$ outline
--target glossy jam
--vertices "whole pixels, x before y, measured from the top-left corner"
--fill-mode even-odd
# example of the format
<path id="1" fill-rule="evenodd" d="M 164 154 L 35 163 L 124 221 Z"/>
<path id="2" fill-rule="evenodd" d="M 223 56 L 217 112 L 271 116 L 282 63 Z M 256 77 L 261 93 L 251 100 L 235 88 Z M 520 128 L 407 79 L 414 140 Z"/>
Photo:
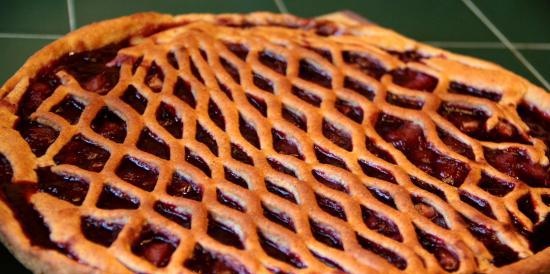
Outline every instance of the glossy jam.
<path id="1" fill-rule="evenodd" d="M 244 61 L 245 60 L 247 56 L 249 51 L 247 47 L 246 46 L 241 44 L 235 43 L 226 42 L 225 44 L 228 49 L 232 52 L 238 57 Z"/>
<path id="2" fill-rule="evenodd" d="M 396 184 L 397 182 L 395 178 L 391 173 L 391 172 L 381 167 L 375 165 L 364 160 L 358 160 L 358 162 L 362 169 L 363 173 L 364 173 L 368 176 L 376 178 Z"/>
<path id="3" fill-rule="evenodd" d="M 224 58 L 221 58 L 220 56 L 220 63 L 224 69 L 232 78 L 236 83 L 240 84 L 241 81 L 238 69 L 231 63 Z"/>
<path id="4" fill-rule="evenodd" d="M 331 89 L 332 87 L 332 76 L 327 72 L 323 70 L 309 61 L 302 59 L 299 63 L 299 71 L 298 76 L 304 80 L 309 81 L 326 88 Z"/>
<path id="5" fill-rule="evenodd" d="M 335 103 L 335 107 L 338 111 L 352 120 L 360 124 L 362 123 L 364 114 L 363 109 L 357 105 L 349 101 L 343 100 L 338 98 Z"/>
<path id="6" fill-rule="evenodd" d="M 185 260 L 184 265 L 186 268 L 196 273 L 211 274 L 221 273 L 228 274 L 249 274 L 250 272 L 235 258 L 231 256 L 211 251 L 203 248 L 201 245 L 197 244 L 193 250 L 192 257 Z"/>
<path id="7" fill-rule="evenodd" d="M 528 144 L 529 143 L 524 137 L 520 135 L 516 128 L 508 122 L 504 120 L 499 121 L 493 129 L 487 131 L 486 124 L 489 115 L 483 111 L 478 109 L 461 106 L 447 102 L 443 102 L 438 109 L 438 113 L 454 125 L 462 132 L 469 136 L 482 141 L 499 142 L 514 142 Z"/>
<path id="8" fill-rule="evenodd" d="M 400 119 L 396 117 L 381 113 L 375 126 L 378 133 L 388 142 L 405 154 L 408 160 L 425 172 L 453 186 L 460 186 L 464 181 L 469 171 L 468 166 L 464 163 L 444 155 L 434 149 L 431 144 L 427 141 L 425 136 L 421 127 L 412 122 Z"/>
<path id="9" fill-rule="evenodd" d="M 85 198 L 89 188 L 88 182 L 78 177 L 65 174 L 59 174 L 52 172 L 50 167 L 46 167 L 44 168 L 38 168 L 36 171 L 38 179 L 38 187 L 39 191 L 47 193 L 62 200 L 66 201 L 78 206 L 82 204 Z"/>
<path id="10" fill-rule="evenodd" d="M 297 143 L 292 139 L 285 133 L 281 131 L 276 129 L 271 130 L 273 141 L 273 148 L 276 152 L 287 155 L 293 156 L 301 160 L 305 159 L 304 158 Z"/>
<path id="11" fill-rule="evenodd" d="M 111 246 L 112 244 L 117 238 L 124 225 L 120 223 L 113 222 L 97 219 L 93 217 L 88 216 L 81 218 L 81 230 L 83 234 L 86 239 L 100 245 L 107 247 Z"/>
<path id="12" fill-rule="evenodd" d="M 291 92 L 296 96 L 306 102 L 316 107 L 320 107 L 320 106 L 322 102 L 322 98 L 321 98 L 315 94 L 304 90 L 296 86 L 292 86 Z"/>
<path id="13" fill-rule="evenodd" d="M 196 167 L 209 177 L 211 177 L 212 176 L 210 167 L 209 166 L 204 160 L 204 159 L 197 154 L 186 147 L 185 150 L 185 160 L 190 164 Z"/>
<path id="14" fill-rule="evenodd" d="M 297 110 L 291 109 L 285 106 L 283 106 L 282 111 L 282 117 L 287 121 L 293 124 L 300 129 L 304 131 L 307 131 L 307 119 L 305 115 Z"/>
<path id="15" fill-rule="evenodd" d="M 484 214 L 485 215 L 491 218 L 495 219 L 495 218 L 494 214 L 490 205 L 487 201 L 467 192 L 463 191 L 460 191 L 459 194 L 460 200 L 468 204 Z"/>
<path id="16" fill-rule="evenodd" d="M 429 56 L 426 56 L 414 50 L 399 51 L 387 50 L 388 53 L 396 57 L 400 60 L 406 63 L 411 62 L 419 62 L 421 63 L 423 58 L 424 59 L 429 58 Z"/>
<path id="17" fill-rule="evenodd" d="M 336 273 L 346 273 L 342 267 L 339 264 L 332 260 L 323 256 L 322 256 L 316 252 L 310 250 L 311 254 L 317 259 L 324 264 L 331 268 L 333 268 L 337 270 L 338 272 Z"/>
<path id="18" fill-rule="evenodd" d="M 395 164 L 397 164 L 396 163 L 392 155 L 386 151 L 380 148 L 375 144 L 373 140 L 372 141 L 369 137 L 365 137 L 365 146 L 368 151 L 374 155 L 390 163 Z"/>
<path id="19" fill-rule="evenodd" d="M 103 189 L 97 201 L 96 206 L 101 209 L 136 209 L 140 206 L 140 202 L 138 198 L 128 195 L 121 190 L 107 185 L 102 188 Z"/>
<path id="20" fill-rule="evenodd" d="M 252 124 L 247 121 L 240 115 L 239 116 L 239 130 L 242 136 L 251 144 L 257 148 L 260 149 L 260 142 L 259 137 L 255 128 Z"/>
<path id="21" fill-rule="evenodd" d="M 265 182 L 266 189 L 270 192 L 291 202 L 296 204 L 298 202 L 297 201 L 293 193 L 289 191 L 283 187 L 277 185 L 270 181 L 266 179 Z"/>
<path id="22" fill-rule="evenodd" d="M 158 201 L 156 201 L 153 207 L 156 212 L 168 219 L 178 224 L 183 227 L 188 229 L 191 227 L 192 217 L 190 214 L 185 212 L 174 205 Z"/>
<path id="23" fill-rule="evenodd" d="M 416 90 L 428 92 L 433 92 L 436 87 L 438 83 L 438 79 L 426 73 L 406 68 L 408 69 L 400 69 L 392 71 L 391 74 L 393 77 L 393 82 L 398 85 L 411 89 Z"/>
<path id="24" fill-rule="evenodd" d="M 233 93 L 230 88 L 226 86 L 226 85 L 222 83 L 218 80 L 217 82 L 220 89 L 228 98 L 229 100 L 233 101 Z"/>
<path id="25" fill-rule="evenodd" d="M 340 203 L 325 196 L 317 193 L 315 193 L 315 197 L 317 202 L 317 204 L 322 210 L 335 217 L 347 221 L 347 217 L 345 212 L 344 209 Z"/>
<path id="26" fill-rule="evenodd" d="M 370 251 L 379 256 L 383 258 L 391 264 L 398 268 L 398 269 L 403 270 L 407 267 L 407 263 L 405 259 L 389 249 L 385 248 L 380 245 L 375 243 L 376 242 L 371 241 L 357 233 L 356 234 L 357 240 L 361 247 Z"/>
<path id="27" fill-rule="evenodd" d="M 376 79 L 380 79 L 382 75 L 386 72 L 386 70 L 379 61 L 368 55 L 364 53 L 344 51 L 342 53 L 343 60 L 348 64 L 358 69 L 368 75 Z"/>
<path id="28" fill-rule="evenodd" d="M 338 146 L 350 152 L 353 148 L 351 137 L 350 133 L 345 130 L 345 129 L 338 127 L 333 123 L 323 118 L 322 127 L 322 132 L 324 136 Z"/>
<path id="29" fill-rule="evenodd" d="M 361 212 L 363 221 L 368 228 L 377 232 L 385 236 L 400 242 L 402 242 L 403 238 L 397 226 L 393 221 L 381 214 L 362 205 L 361 206 Z"/>
<path id="30" fill-rule="evenodd" d="M 548 166 L 544 167 L 537 163 L 533 163 L 525 151 L 515 148 L 509 148 L 502 150 L 484 148 L 484 153 L 486 161 L 498 170 L 511 176 L 519 179 L 533 187 L 550 187 L 550 172 L 548 172 Z"/>
<path id="31" fill-rule="evenodd" d="M 423 181 L 413 176 L 409 176 L 414 185 L 435 195 L 442 199 L 442 200 L 447 201 L 445 193 L 442 190 L 437 187 L 433 185 Z"/>
<path id="32" fill-rule="evenodd" d="M 294 253 L 289 249 L 283 246 L 278 245 L 276 242 L 268 238 L 265 234 L 258 230 L 258 235 L 260 244 L 262 248 L 269 256 L 298 268 L 301 269 L 306 267 L 305 263 L 302 262 L 298 254 Z"/>
<path id="33" fill-rule="evenodd" d="M 443 240 L 420 229 L 416 227 L 416 233 L 419 241 L 424 249 L 433 254 L 437 260 L 440 266 L 445 270 L 451 272 L 456 271 L 460 266 L 460 262 L 456 254 L 452 250 L 448 248 Z"/>
<path id="34" fill-rule="evenodd" d="M 175 108 L 167 103 L 161 102 L 161 103 L 155 113 L 157 122 L 165 129 L 174 137 L 181 140 L 183 133 L 183 123 L 181 119 L 177 114 Z"/>
<path id="35" fill-rule="evenodd" d="M 248 182 L 241 176 L 238 173 L 227 167 L 224 167 L 224 178 L 228 181 L 243 188 L 248 189 Z"/>
<path id="36" fill-rule="evenodd" d="M 386 101 L 391 104 L 405 108 L 415 109 L 419 110 L 423 108 L 424 102 L 422 101 L 399 95 L 389 92 L 386 95 Z"/>
<path id="37" fill-rule="evenodd" d="M 467 225 L 469 230 L 472 234 L 476 238 L 483 243 L 488 250 L 494 257 L 492 263 L 496 266 L 501 266 L 509 264 L 519 260 L 518 253 L 500 241 L 495 231 L 482 225 L 476 223 L 463 216 L 463 218 Z"/>
<path id="38" fill-rule="evenodd" d="M 350 77 L 346 76 L 345 75 L 344 82 L 344 87 L 353 91 L 367 98 L 368 100 L 373 101 L 375 95 L 375 91 L 368 85 L 360 81 Z"/>
<path id="39" fill-rule="evenodd" d="M 196 126 L 195 139 L 200 142 L 206 145 L 209 149 L 214 155 L 218 156 L 218 146 L 216 141 L 210 133 L 198 122 L 197 121 Z"/>
<path id="40" fill-rule="evenodd" d="M 225 130 L 225 119 L 222 112 L 217 104 L 211 99 L 210 98 L 208 105 L 208 113 L 210 118 L 221 130 Z"/>
<path id="41" fill-rule="evenodd" d="M 62 117 L 66 120 L 71 124 L 76 124 L 80 118 L 81 115 L 84 108 L 84 104 L 80 102 L 71 96 L 66 96 L 62 101 L 53 107 L 50 111 Z"/>
<path id="42" fill-rule="evenodd" d="M 56 73 L 48 70 L 50 69 L 45 69 L 38 74 L 35 78 L 31 80 L 27 89 L 20 101 L 17 113 L 20 117 L 25 118 L 29 117 L 40 105 L 45 100 L 49 97 L 60 84 L 60 79 L 54 74 Z"/>
<path id="43" fill-rule="evenodd" d="M 241 212 L 245 212 L 245 208 L 244 207 L 239 201 L 237 201 L 228 195 L 224 194 L 224 192 L 218 189 L 216 189 L 216 194 L 217 200 L 219 203 L 236 210 Z"/>
<path id="44" fill-rule="evenodd" d="M 332 228 L 326 224 L 316 221 L 310 218 L 309 221 L 311 232 L 314 238 L 318 241 L 328 246 L 336 249 L 343 250 L 343 244 L 337 231 Z"/>
<path id="45" fill-rule="evenodd" d="M 0 187 L 3 187 L 12 183 L 13 171 L 13 170 L 9 161 L 3 154 L 0 154 Z"/>
<path id="46" fill-rule="evenodd" d="M 170 262 L 171 256 L 179 244 L 179 240 L 172 236 L 156 230 L 149 226 L 146 226 L 142 231 L 138 238 L 134 242 L 131 249 L 133 253 L 145 259 L 157 267 L 165 267 Z"/>
<path id="47" fill-rule="evenodd" d="M 189 57 L 189 63 L 191 71 L 191 72 L 195 78 L 203 84 L 205 84 L 204 80 L 199 70 L 195 64 L 195 63 L 193 60 L 193 58 Z"/>
<path id="48" fill-rule="evenodd" d="M 231 154 L 232 158 L 243 163 L 254 166 L 254 162 L 252 158 L 246 153 L 241 146 L 233 143 L 232 142 L 230 146 Z"/>
<path id="49" fill-rule="evenodd" d="M 24 119 L 17 122 L 16 128 L 25 141 L 29 144 L 31 150 L 36 156 L 40 156 L 44 155 L 49 147 L 57 138 L 59 134 L 59 131 L 49 126 L 36 121 Z"/>
<path id="50" fill-rule="evenodd" d="M 227 225 L 215 219 L 209 214 L 208 221 L 207 234 L 219 242 L 225 245 L 232 246 L 239 249 L 244 249 L 244 245 L 239 236 L 235 231 Z"/>
<path id="51" fill-rule="evenodd" d="M 172 196 L 181 197 L 193 200 L 200 201 L 202 200 L 203 190 L 201 186 L 193 181 L 191 178 L 182 174 L 176 172 L 172 175 L 172 179 L 167 188 L 167 193 Z"/>
<path id="52" fill-rule="evenodd" d="M 373 187 L 369 187 L 367 188 L 373 196 L 375 198 L 381 202 L 395 209 L 397 208 L 394 200 L 392 196 L 386 191 Z"/>
<path id="53" fill-rule="evenodd" d="M 315 179 L 324 185 L 335 190 L 347 193 L 349 193 L 349 189 L 348 188 L 338 177 L 329 175 L 323 171 L 319 170 L 313 170 L 312 173 Z"/>
<path id="54" fill-rule="evenodd" d="M 550 114 L 545 113 L 539 109 L 533 106 L 531 106 L 525 103 L 523 103 L 518 106 L 517 111 L 521 118 L 529 127 L 529 135 L 540 139 L 547 145 L 546 154 L 550 159 Z"/>
<path id="55" fill-rule="evenodd" d="M 272 93 L 274 92 L 274 85 L 272 81 L 266 77 L 261 75 L 262 74 L 254 73 L 253 74 L 253 84 L 260 89 L 267 92 Z"/>
<path id="56" fill-rule="evenodd" d="M 441 140 L 450 148 L 454 151 L 462 155 L 471 160 L 474 160 L 475 156 L 472 149 L 469 145 L 463 143 L 459 140 L 455 138 L 442 129 L 438 127 L 437 130 L 438 135 Z"/>
<path id="57" fill-rule="evenodd" d="M 54 162 L 59 165 L 64 164 L 74 165 L 86 170 L 97 172 L 101 171 L 110 156 L 109 152 L 81 135 L 76 135 L 66 144 L 63 147 L 53 158 Z"/>
<path id="58" fill-rule="evenodd" d="M 173 89 L 174 91 L 174 95 L 180 99 L 192 108 L 195 108 L 197 103 L 194 95 L 191 88 L 190 84 L 186 81 L 185 81 L 181 78 L 178 77 L 178 79 Z"/>
<path id="59" fill-rule="evenodd" d="M 255 108 L 265 117 L 267 117 L 267 106 L 266 102 L 262 99 L 247 93 L 246 92 L 246 97 L 249 103 Z"/>
<path id="60" fill-rule="evenodd" d="M 147 128 L 144 128 L 141 133 L 137 143 L 136 142 L 136 147 L 141 150 L 166 160 L 170 160 L 170 149 L 166 143 L 159 137 L 157 135 Z"/>
<path id="61" fill-rule="evenodd" d="M 263 215 L 263 216 L 269 220 L 286 228 L 294 232 L 296 231 L 294 223 L 291 217 L 286 213 L 282 211 L 277 211 L 273 209 L 269 208 L 269 207 L 262 203 Z"/>
<path id="62" fill-rule="evenodd" d="M 91 128 L 97 133 L 117 143 L 122 143 L 126 137 L 127 132 L 126 127 L 126 122 L 116 114 L 112 111 L 106 107 L 103 107 L 98 113 L 92 121 Z"/>
<path id="63" fill-rule="evenodd" d="M 450 84 L 448 91 L 451 93 L 454 93 L 467 95 L 474 96 L 491 100 L 497 102 L 501 100 L 502 95 L 496 92 L 480 89 L 463 84 L 458 82 L 452 81 Z"/>
<path id="64" fill-rule="evenodd" d="M 297 177 L 297 176 L 293 169 L 272 158 L 268 158 L 267 160 L 269 165 L 274 169 L 285 174 L 295 177 Z"/>
<path id="65" fill-rule="evenodd" d="M 150 192 L 154 189 L 157 182 L 158 176 L 158 170 L 154 167 L 145 162 L 133 157 L 125 156 L 121 161 L 119 165 L 115 170 L 115 174 L 123 180 L 131 184 Z"/>
<path id="66" fill-rule="evenodd" d="M 538 219 L 538 214 L 536 213 L 534 203 L 532 198 L 530 194 L 526 194 L 519 198 L 516 202 L 519 210 L 534 223 L 537 223 Z"/>
<path id="67" fill-rule="evenodd" d="M 307 46 L 305 48 L 312 51 L 316 53 L 328 61 L 332 63 L 333 61 L 332 55 L 330 50 L 320 48 L 316 48 Z"/>
<path id="68" fill-rule="evenodd" d="M 161 91 L 163 85 L 164 79 L 164 74 L 161 68 L 154 62 L 150 65 L 150 66 L 145 77 L 145 84 L 149 87 L 150 87 L 152 91 L 157 93 Z"/>
<path id="69" fill-rule="evenodd" d="M 531 245 L 531 249 L 535 252 L 541 251 L 550 246 L 550 233 L 547 232 L 550 230 L 550 217 L 547 215 L 544 220 L 539 223 L 534 227 L 533 232 L 529 234 L 528 238 Z"/>
<path id="70" fill-rule="evenodd" d="M 448 229 L 448 226 L 443 215 L 434 207 L 422 198 L 417 196 L 411 196 L 414 206 L 418 213 L 422 215 L 430 220 L 437 225 L 443 228 Z"/>
<path id="71" fill-rule="evenodd" d="M 60 84 L 60 80 L 55 74 L 60 71 L 65 71 L 74 77 L 84 89 L 101 94 L 105 94 L 117 84 L 119 77 L 119 62 L 110 63 L 116 56 L 119 49 L 125 46 L 128 42 L 122 42 L 117 44 L 113 44 L 91 51 L 87 51 L 78 53 L 72 52 L 62 57 L 43 69 L 32 79 L 19 104 L 17 113 L 20 117 L 25 118 L 35 111 L 42 102 L 49 97 Z"/>
<path id="72" fill-rule="evenodd" d="M 143 114 L 148 103 L 148 101 L 133 85 L 129 85 L 123 94 L 120 98 L 127 104 L 129 105 L 140 114 Z"/>
<path id="73" fill-rule="evenodd" d="M 348 170 L 346 163 L 339 157 L 332 153 L 328 150 L 321 147 L 317 145 L 314 145 L 314 150 L 316 157 L 320 163 L 332 165 L 343 169 Z"/>
<path id="74" fill-rule="evenodd" d="M 261 63 L 275 71 L 283 75 L 287 74 L 286 73 L 287 64 L 283 57 L 276 54 L 270 51 L 263 51 L 258 54 L 258 59 Z"/>
<path id="75" fill-rule="evenodd" d="M 169 51 L 166 56 L 166 60 L 167 59 L 169 64 L 175 69 L 178 70 L 179 68 L 179 66 L 176 55 L 174 51 Z"/>
<path id="76" fill-rule="evenodd" d="M 500 197 L 502 197 L 513 190 L 515 186 L 514 183 L 504 181 L 490 176 L 483 172 L 481 178 L 478 183 L 479 187 L 495 196 Z"/>
<path id="77" fill-rule="evenodd" d="M 31 245 L 39 246 L 48 249 L 57 249 L 57 244 L 51 241 L 49 237 L 50 231 L 47 225 L 39 213 L 30 202 L 30 197 L 38 191 L 37 184 L 29 182 L 12 182 L 13 170 L 9 161 L 4 155 L 0 154 L 0 199 L 6 203 L 10 208 L 18 221 L 24 233 L 30 241 Z"/>

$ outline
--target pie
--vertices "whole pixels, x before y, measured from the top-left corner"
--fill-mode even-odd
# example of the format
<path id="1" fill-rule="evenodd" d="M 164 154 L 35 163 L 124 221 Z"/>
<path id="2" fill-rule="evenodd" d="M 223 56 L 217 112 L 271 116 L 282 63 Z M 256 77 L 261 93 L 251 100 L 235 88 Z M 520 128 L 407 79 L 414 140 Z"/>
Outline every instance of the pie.
<path id="1" fill-rule="evenodd" d="M 541 273 L 550 271 L 550 96 L 543 89 L 494 64 L 424 45 L 384 28 L 339 14 L 312 19 L 266 13 L 210 15 L 196 14 L 175 16 L 145 13 L 93 24 L 71 33 L 34 54 L 0 89 L 0 239 L 24 265 L 36 273 L 437 273 Z"/>

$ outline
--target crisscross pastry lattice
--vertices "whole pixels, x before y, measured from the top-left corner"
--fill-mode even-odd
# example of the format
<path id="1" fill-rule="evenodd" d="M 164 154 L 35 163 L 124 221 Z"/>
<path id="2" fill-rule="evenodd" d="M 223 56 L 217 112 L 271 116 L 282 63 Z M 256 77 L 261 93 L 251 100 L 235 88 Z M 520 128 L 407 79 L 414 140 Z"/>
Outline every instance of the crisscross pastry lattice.
<path id="1" fill-rule="evenodd" d="M 14 78 L 3 88 L 2 115 L 5 119 L 0 154 L 3 206 L 17 222 L 3 227 L 3 240 L 18 249 L 7 230 L 27 245 L 66 260 L 79 271 L 162 273 L 187 271 L 205 273 L 326 273 L 334 270 L 353 273 L 382 272 L 488 272 L 532 256 L 548 246 L 546 218 L 550 196 L 545 122 L 548 96 L 524 80 L 493 65 L 418 44 L 382 28 L 345 21 L 307 20 L 272 14 L 216 16 L 196 15 L 168 18 L 157 15 L 143 15 L 124 20 L 156 21 L 161 28 L 144 27 L 133 37 L 104 42 L 81 53 L 57 54 L 63 57 L 41 70 L 27 66 L 32 76 Z M 542 97 L 543 104 L 532 99 Z"/>

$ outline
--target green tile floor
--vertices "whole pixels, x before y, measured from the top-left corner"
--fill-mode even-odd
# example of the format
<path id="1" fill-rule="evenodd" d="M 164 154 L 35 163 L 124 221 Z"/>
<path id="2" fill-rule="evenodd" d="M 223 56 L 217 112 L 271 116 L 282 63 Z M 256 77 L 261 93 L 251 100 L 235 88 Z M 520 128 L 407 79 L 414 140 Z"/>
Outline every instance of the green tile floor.
<path id="1" fill-rule="evenodd" d="M 256 11 L 289 12 L 300 16 L 311 17 L 340 10 L 351 10 L 383 26 L 394 29 L 412 38 L 467 55 L 475 56 L 495 62 L 541 86 L 549 90 L 550 72 L 550 19 L 548 12 L 550 8 L 550 0 L 476 0 L 473 5 L 471 0 L 396 0 L 392 1 L 382 0 L 192 0 L 23 0 L 0 0 L 0 84 L 8 79 L 33 52 L 73 29 L 96 21 L 143 11 L 155 11 L 175 14 L 197 12 L 247 12 Z M 0 244 L 0 265 L 4 266 L 0 273 L 27 273 Z M 502 40 L 508 40 L 516 54 L 503 44 Z M 495 29 L 503 35 L 499 38 L 494 33 Z M 484 15 L 487 20 L 480 20 Z"/>

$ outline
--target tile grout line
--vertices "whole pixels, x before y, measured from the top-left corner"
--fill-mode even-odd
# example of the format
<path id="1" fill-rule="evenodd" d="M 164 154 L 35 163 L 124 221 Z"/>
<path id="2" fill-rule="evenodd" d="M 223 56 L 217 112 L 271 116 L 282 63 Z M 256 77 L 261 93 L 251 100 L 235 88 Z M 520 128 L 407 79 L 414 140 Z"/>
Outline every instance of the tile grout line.
<path id="1" fill-rule="evenodd" d="M 76 20 L 74 6 L 74 0 L 66 0 L 67 10 L 70 29 L 72 31 L 76 29 Z"/>
<path id="2" fill-rule="evenodd" d="M 533 75 L 536 79 L 540 81 L 544 87 L 548 90 L 550 90 L 550 84 L 538 71 L 514 46 L 509 40 L 485 15 L 471 0 L 462 0 L 463 3 L 469 8 L 471 12 L 475 14 L 482 22 L 512 53 Z"/>
<path id="3" fill-rule="evenodd" d="M 54 40 L 59 38 L 63 36 L 64 35 L 56 34 L 38 34 L 18 33 L 0 33 L 0 38 L 5 38 L 26 39 L 31 39 L 50 40 Z"/>
<path id="4" fill-rule="evenodd" d="M 275 3 L 278 9 L 281 13 L 289 13 L 288 9 L 287 8 L 285 2 L 284 4 L 284 0 L 274 0 Z"/>

